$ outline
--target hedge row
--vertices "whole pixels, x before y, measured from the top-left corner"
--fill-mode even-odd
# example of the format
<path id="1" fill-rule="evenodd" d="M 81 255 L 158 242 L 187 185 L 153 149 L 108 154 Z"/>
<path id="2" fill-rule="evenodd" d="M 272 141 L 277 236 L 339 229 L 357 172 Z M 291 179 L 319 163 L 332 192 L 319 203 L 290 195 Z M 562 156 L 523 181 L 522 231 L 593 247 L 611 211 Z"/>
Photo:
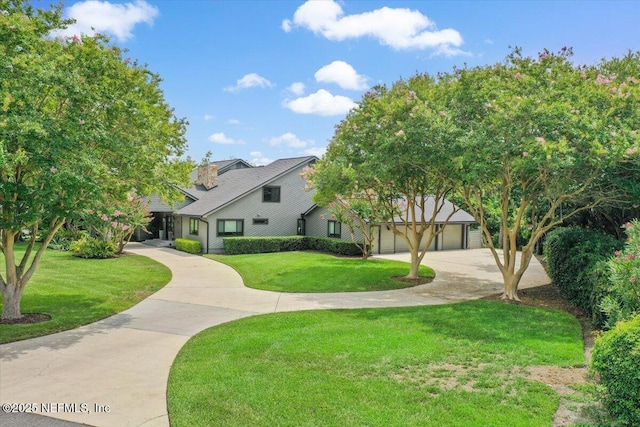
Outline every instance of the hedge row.
<path id="1" fill-rule="evenodd" d="M 354 256 L 361 255 L 362 251 L 358 248 L 354 242 L 334 239 L 305 236 L 292 236 L 288 237 L 231 237 L 222 239 L 225 252 L 230 255 L 275 252 L 306 250 L 315 250 L 340 255 Z"/>
<path id="2" fill-rule="evenodd" d="M 598 231 L 575 227 L 555 228 L 548 234 L 545 241 L 545 255 L 548 266 L 549 274 L 554 284 L 558 287 L 565 298 L 591 316 L 592 322 L 601 327 L 605 324 L 606 319 L 600 307 L 600 303 L 606 294 L 608 275 L 606 262 L 615 251 L 623 248 L 623 242 L 617 240 L 613 237 Z"/>
<path id="3" fill-rule="evenodd" d="M 193 254 L 200 254 L 202 250 L 200 241 L 186 239 L 178 238 L 175 239 L 176 249 L 182 251 Z"/>

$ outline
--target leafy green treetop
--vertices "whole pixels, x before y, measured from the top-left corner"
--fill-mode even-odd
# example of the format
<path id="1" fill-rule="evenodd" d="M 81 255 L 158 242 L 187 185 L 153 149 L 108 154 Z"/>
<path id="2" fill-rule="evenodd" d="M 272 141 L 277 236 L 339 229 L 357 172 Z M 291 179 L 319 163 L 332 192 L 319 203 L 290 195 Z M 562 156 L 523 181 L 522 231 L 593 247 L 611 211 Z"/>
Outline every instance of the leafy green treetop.
<path id="1" fill-rule="evenodd" d="M 48 11 L 32 8 L 28 2 L 0 0 L 0 130 L 0 249 L 4 256 L 6 272 L 0 279 L 0 287 L 3 297 L 3 318 L 19 318 L 21 296 L 47 245 L 67 219 L 80 217 L 86 210 L 98 208 L 107 199 L 126 200 L 127 193 L 148 194 L 157 193 L 169 199 L 180 197 L 174 185 L 185 185 L 192 165 L 179 159 L 187 146 L 184 136 L 186 121 L 176 118 L 164 99 L 159 77 L 136 62 L 123 57 L 123 52 L 101 35 L 52 40 L 48 36 L 52 30 L 62 28 L 69 23 L 62 20 L 60 6 Z M 22 258 L 16 260 L 14 244 L 22 230 L 31 230 L 31 235 L 42 234 L 43 242 L 39 248 L 32 238 Z"/>
<path id="2" fill-rule="evenodd" d="M 631 54 L 621 60 L 605 61 L 594 67 L 577 67 L 570 62 L 571 50 L 563 48 L 557 55 L 545 50 L 536 58 L 524 57 L 517 48 L 505 62 L 489 66 L 457 70 L 443 78 L 443 83 L 449 93 L 447 109 L 462 132 L 460 137 L 452 141 L 451 150 L 455 167 L 452 174 L 469 211 L 479 223 L 504 279 L 504 298 L 517 299 L 518 284 L 532 257 L 534 245 L 547 231 L 578 212 L 608 203 L 632 203 L 630 188 L 611 178 L 611 171 L 627 170 L 630 176 L 638 176 L 638 155 L 640 120 L 640 81 L 637 76 L 625 76 L 607 73 L 607 69 L 616 61 L 628 63 L 630 69 L 638 69 L 639 54 Z M 499 205 L 501 241 L 494 245 L 487 222 L 488 208 Z M 521 254 L 517 256 L 518 237 L 524 239 Z"/>
<path id="3" fill-rule="evenodd" d="M 377 86 L 363 96 L 362 100 L 336 128 L 335 134 L 323 159 L 317 164 L 312 184 L 317 191 L 315 199 L 319 205 L 324 206 L 337 199 L 350 200 L 354 194 L 362 193 L 368 197 L 356 197 L 359 202 L 368 203 L 375 220 L 381 220 L 389 225 L 395 234 L 405 242 L 411 254 L 411 268 L 407 278 L 417 279 L 419 265 L 432 241 L 443 230 L 436 226 L 435 219 L 444 205 L 444 198 L 452 191 L 453 183 L 444 172 L 451 167 L 447 152 L 449 143 L 457 134 L 455 123 L 444 113 L 439 84 L 428 75 L 417 75 L 405 81 L 401 79 L 391 87 Z M 429 198 L 433 198 L 435 209 L 428 209 Z"/>

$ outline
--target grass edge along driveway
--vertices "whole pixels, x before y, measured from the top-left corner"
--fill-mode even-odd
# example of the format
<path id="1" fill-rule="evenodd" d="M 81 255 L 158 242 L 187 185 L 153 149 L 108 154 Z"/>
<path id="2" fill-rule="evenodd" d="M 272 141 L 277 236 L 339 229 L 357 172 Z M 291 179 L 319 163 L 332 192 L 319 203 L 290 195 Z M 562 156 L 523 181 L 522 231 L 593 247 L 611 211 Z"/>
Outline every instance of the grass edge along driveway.
<path id="1" fill-rule="evenodd" d="M 580 323 L 567 313 L 482 300 L 439 306 L 345 310 L 325 310 L 271 314 L 247 318 L 211 328 L 192 337 L 179 353 L 171 369 L 168 388 L 168 405 L 172 427 L 223 426 L 414 426 L 437 425 L 460 426 L 486 425 L 495 426 L 549 426 L 559 402 L 559 395 L 550 386 L 527 379 L 526 367 L 536 365 L 583 366 L 585 362 Z"/>
<path id="2" fill-rule="evenodd" d="M 172 279 L 171 271 L 162 264 L 143 256 L 130 254 L 110 259 L 83 259 L 74 257 L 68 252 L 46 250 L 34 275 L 26 286 L 21 307 L 22 313 L 43 313 L 52 316 L 50 321 L 33 324 L 0 324 L 0 343 L 4 343 L 42 336 L 75 328 L 100 320 L 128 309 L 166 285 Z M 0 268 L 5 269 L 3 259 Z"/>
<path id="3" fill-rule="evenodd" d="M 271 291 L 301 293 L 346 292 L 378 291 L 405 288 L 414 285 L 394 279 L 394 277 L 407 275 L 410 267 L 407 262 L 376 259 L 364 260 L 360 258 L 340 257 L 318 252 L 297 251 L 295 252 L 285 252 L 239 255 L 204 255 L 209 258 L 223 263 L 232 267 L 240 274 L 246 286 L 252 288 Z M 436 273 L 430 267 L 420 266 L 419 275 L 433 279 Z"/>

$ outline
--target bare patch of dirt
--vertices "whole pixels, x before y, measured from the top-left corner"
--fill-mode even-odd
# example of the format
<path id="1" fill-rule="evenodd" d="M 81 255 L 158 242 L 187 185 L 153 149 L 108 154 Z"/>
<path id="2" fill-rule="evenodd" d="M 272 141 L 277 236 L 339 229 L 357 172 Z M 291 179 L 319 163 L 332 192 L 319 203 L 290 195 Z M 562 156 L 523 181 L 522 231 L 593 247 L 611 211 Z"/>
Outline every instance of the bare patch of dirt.
<path id="1" fill-rule="evenodd" d="M 554 366 L 535 366 L 528 368 L 528 379 L 541 382 L 553 388 L 560 395 L 560 403 L 553 420 L 553 427 L 561 427 L 573 425 L 577 423 L 590 421 L 584 414 L 583 408 L 587 405 L 598 405 L 583 395 L 577 388 L 592 381 L 586 367 L 574 368 L 562 368 Z M 596 330 L 584 312 L 567 301 L 560 293 L 559 289 L 551 284 L 534 288 L 524 289 L 517 292 L 521 302 L 502 300 L 500 294 L 489 296 L 484 299 L 502 301 L 506 303 L 538 307 L 565 311 L 576 317 L 581 322 L 584 345 L 584 352 L 587 364 L 589 364 L 596 334 Z"/>
<path id="2" fill-rule="evenodd" d="M 410 279 L 405 276 L 393 276 L 392 279 L 405 283 L 411 284 L 415 286 L 430 283 L 435 279 L 431 277 L 429 277 L 419 276 L 418 278 L 414 279 Z"/>
<path id="3" fill-rule="evenodd" d="M 16 324 L 34 324 L 49 321 L 52 319 L 49 315 L 41 313 L 24 313 L 22 317 L 17 319 L 0 319 L 0 324 L 5 324 L 9 325 Z"/>

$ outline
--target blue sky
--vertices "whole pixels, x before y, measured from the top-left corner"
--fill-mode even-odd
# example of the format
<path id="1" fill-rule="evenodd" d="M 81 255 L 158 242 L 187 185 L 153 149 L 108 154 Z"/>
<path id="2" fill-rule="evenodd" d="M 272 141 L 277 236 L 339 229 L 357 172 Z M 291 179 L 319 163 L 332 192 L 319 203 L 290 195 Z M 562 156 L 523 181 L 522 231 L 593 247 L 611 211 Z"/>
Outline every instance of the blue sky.
<path id="1" fill-rule="evenodd" d="M 65 14 L 78 22 L 66 31 L 67 35 L 96 31 L 111 35 L 116 44 L 129 50 L 127 55 L 144 63 L 163 78 L 162 88 L 176 115 L 189 121 L 187 136 L 190 156 L 198 161 L 210 150 L 214 160 L 240 158 L 259 165 L 281 158 L 313 154 L 321 157 L 333 133 L 333 129 L 369 88 L 376 84 L 389 84 L 419 72 L 450 71 L 454 66 L 491 64 L 503 60 L 513 46 L 522 47 L 525 54 L 534 55 L 546 48 L 555 52 L 565 46 L 574 48 L 574 63 L 591 64 L 605 57 L 622 56 L 629 50 L 640 50 L 640 2 L 636 1 L 347 1 L 320 0 L 307 2 L 278 0 L 223 1 L 157 1 L 153 0 L 105 1 L 65 1 Z M 33 1 L 42 7 L 49 3 Z"/>

